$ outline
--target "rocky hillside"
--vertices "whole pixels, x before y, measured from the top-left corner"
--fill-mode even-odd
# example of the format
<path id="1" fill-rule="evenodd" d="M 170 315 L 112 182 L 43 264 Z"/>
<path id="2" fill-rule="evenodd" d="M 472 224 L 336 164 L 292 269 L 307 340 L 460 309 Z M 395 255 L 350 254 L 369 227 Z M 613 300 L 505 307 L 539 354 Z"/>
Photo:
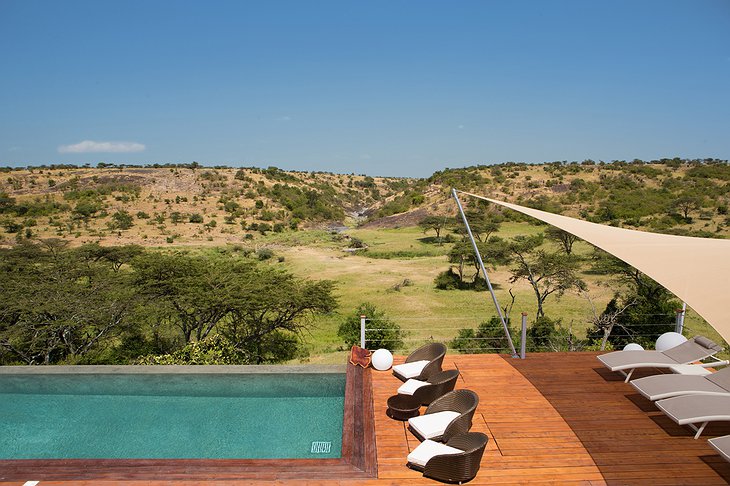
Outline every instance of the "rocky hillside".
<path id="1" fill-rule="evenodd" d="M 729 234 L 730 168 L 726 161 L 664 159 L 650 162 L 576 163 L 559 162 L 536 165 L 508 164 L 442 170 L 425 179 L 380 178 L 361 175 L 285 171 L 275 168 L 208 168 L 196 165 L 181 167 L 45 167 L 3 170 L 0 174 L 0 240 L 5 246 L 23 238 L 65 237 L 79 243 L 97 241 L 113 244 L 136 243 L 152 246 L 174 244 L 223 244 L 255 239 L 266 233 L 363 224 L 378 227 L 412 226 L 427 215 L 455 215 L 455 207 L 450 195 L 450 187 L 604 223 L 671 233 L 721 237 Z"/>

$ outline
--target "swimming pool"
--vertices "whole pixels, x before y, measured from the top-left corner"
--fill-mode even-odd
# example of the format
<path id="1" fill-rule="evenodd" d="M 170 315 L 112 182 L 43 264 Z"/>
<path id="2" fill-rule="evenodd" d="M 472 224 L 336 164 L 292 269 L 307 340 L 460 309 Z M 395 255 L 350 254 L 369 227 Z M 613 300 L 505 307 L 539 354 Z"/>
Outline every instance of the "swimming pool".
<path id="1" fill-rule="evenodd" d="M 345 369 L 338 367 L 201 367 L 54 367 L 52 372 L 41 367 L 4 369 L 0 375 L 0 459 L 28 459 L 107 458 L 111 459 L 222 458 L 254 459 L 263 458 L 339 458 L 342 448 Z"/>

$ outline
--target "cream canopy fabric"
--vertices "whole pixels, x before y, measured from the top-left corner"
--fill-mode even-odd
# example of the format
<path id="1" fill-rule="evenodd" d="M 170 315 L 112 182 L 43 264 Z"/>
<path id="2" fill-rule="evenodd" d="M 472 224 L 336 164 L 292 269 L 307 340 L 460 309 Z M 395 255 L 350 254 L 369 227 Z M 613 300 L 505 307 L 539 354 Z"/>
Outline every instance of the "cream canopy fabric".
<path id="1" fill-rule="evenodd" d="M 631 230 L 598 224 L 496 200 L 469 193 L 462 193 L 500 205 L 533 217 L 564 230 L 608 252 L 649 276 L 688 304 L 722 335 L 726 341 L 730 343 L 730 240 L 677 236 Z"/>

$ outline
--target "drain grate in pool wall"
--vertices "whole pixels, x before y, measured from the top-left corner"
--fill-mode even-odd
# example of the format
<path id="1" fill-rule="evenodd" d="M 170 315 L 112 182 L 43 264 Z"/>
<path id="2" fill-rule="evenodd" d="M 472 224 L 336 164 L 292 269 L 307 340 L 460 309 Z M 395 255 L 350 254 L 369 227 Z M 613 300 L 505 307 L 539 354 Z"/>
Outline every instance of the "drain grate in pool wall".
<path id="1" fill-rule="evenodd" d="M 311 445 L 311 453 L 316 454 L 326 454 L 331 452 L 331 447 L 332 443 L 325 441 L 313 441 Z"/>

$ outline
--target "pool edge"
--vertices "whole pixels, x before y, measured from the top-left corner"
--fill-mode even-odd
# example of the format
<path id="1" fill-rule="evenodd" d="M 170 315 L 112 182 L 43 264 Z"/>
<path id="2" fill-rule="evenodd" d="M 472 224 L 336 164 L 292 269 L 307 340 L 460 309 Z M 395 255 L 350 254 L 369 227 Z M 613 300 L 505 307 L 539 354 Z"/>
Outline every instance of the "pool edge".
<path id="1" fill-rule="evenodd" d="M 323 479 L 364 479 L 377 477 L 377 466 L 371 370 L 347 364 L 343 420 L 342 458 L 333 459 L 34 459 L 0 460 L 0 481 L 50 480 L 54 481 L 75 480 L 202 480 L 211 479 L 234 480 L 288 480 L 305 478 L 314 480 Z M 340 374 L 344 367 L 337 366 L 328 368 L 339 368 Z M 200 372 L 206 372 L 200 367 L 195 367 Z M 311 371 L 314 367 L 298 367 L 305 368 Z M 281 371 L 283 367 L 272 367 L 277 369 Z"/>

